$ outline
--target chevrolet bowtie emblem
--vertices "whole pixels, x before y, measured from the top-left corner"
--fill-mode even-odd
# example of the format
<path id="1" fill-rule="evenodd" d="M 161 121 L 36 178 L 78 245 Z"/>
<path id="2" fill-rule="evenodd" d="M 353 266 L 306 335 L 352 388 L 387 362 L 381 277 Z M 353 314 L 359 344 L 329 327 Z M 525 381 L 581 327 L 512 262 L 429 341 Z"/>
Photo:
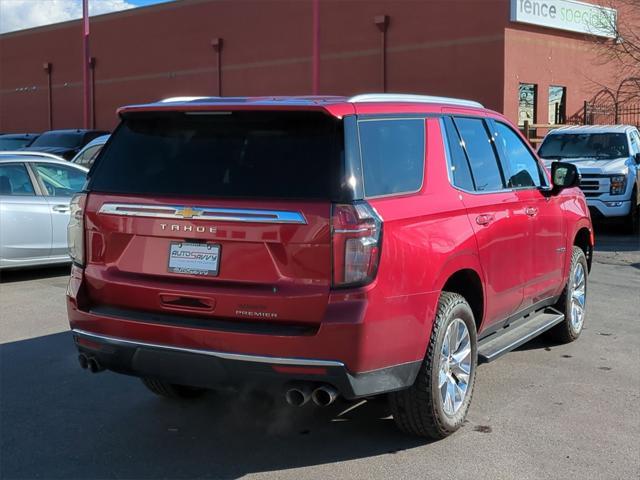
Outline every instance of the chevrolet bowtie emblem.
<path id="1" fill-rule="evenodd" d="M 199 216 L 204 212 L 201 210 L 197 210 L 190 207 L 186 207 L 175 211 L 175 215 L 180 216 L 186 219 L 195 217 Z"/>

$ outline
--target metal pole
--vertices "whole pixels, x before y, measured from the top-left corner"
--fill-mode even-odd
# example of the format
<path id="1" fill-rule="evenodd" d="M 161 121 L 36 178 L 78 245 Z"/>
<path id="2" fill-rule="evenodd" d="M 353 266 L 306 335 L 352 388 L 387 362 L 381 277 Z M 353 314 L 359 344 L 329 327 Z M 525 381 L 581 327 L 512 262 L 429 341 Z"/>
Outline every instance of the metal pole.
<path id="1" fill-rule="evenodd" d="M 53 130 L 53 123 L 52 100 L 52 64 L 48 62 L 43 63 L 43 68 L 47 75 L 47 112 L 48 126 L 48 130 Z"/>
<path id="2" fill-rule="evenodd" d="M 82 30 L 83 44 L 83 57 L 82 61 L 83 79 L 83 124 L 84 128 L 89 128 L 90 120 L 90 105 L 91 101 L 90 96 L 90 72 L 89 33 L 89 19 L 88 0 L 83 0 L 83 26 Z"/>
<path id="3" fill-rule="evenodd" d="M 319 91 L 319 72 L 320 66 L 319 49 L 320 31 L 319 8 L 319 0 L 312 0 L 312 11 L 313 23 L 312 32 L 313 36 L 312 41 L 312 95 L 318 95 Z"/>
<path id="4" fill-rule="evenodd" d="M 387 61 L 386 63 L 387 37 L 386 37 L 389 21 L 389 15 L 382 15 L 374 17 L 374 22 L 378 27 L 381 33 L 381 83 L 382 91 L 385 92 L 387 91 Z"/>
<path id="5" fill-rule="evenodd" d="M 90 74 L 90 78 L 91 114 L 91 128 L 94 129 L 96 128 L 96 121 L 95 92 L 95 65 L 96 61 L 94 56 L 89 58 Z"/>
<path id="6" fill-rule="evenodd" d="M 217 83 L 217 96 L 222 97 L 222 71 L 221 52 L 223 45 L 223 38 L 215 38 L 211 40 L 211 44 L 216 54 L 216 61 Z"/>

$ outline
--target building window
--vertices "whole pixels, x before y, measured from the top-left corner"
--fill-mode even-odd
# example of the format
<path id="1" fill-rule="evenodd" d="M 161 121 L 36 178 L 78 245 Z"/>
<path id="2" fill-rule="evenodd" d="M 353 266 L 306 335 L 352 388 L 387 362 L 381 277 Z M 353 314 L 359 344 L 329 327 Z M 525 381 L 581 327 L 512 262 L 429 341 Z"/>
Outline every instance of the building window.
<path id="1" fill-rule="evenodd" d="M 562 124 L 566 123 L 566 87 L 560 86 L 549 86 L 548 97 L 549 105 L 548 112 L 549 124 Z"/>
<path id="2" fill-rule="evenodd" d="M 537 117 L 537 84 L 519 83 L 519 96 L 518 119 L 518 125 L 522 127 L 527 120 L 529 124 L 536 123 Z"/>

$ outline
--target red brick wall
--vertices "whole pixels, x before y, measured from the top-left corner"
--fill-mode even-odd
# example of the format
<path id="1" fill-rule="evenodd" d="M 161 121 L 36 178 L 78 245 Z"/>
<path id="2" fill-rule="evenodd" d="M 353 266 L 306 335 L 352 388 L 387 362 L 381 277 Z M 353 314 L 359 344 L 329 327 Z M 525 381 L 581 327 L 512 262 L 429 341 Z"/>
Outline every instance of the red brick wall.
<path id="1" fill-rule="evenodd" d="M 223 95 L 311 94 L 312 16 L 311 1 L 182 0 L 178 2 L 91 18 L 91 53 L 96 59 L 96 106 L 97 128 L 111 128 L 116 124 L 115 109 L 122 104 L 145 102 L 173 95 L 210 95 L 216 92 L 215 54 L 210 44 L 213 37 L 222 37 Z M 388 91 L 457 96 L 479 100 L 494 109 L 501 110 L 503 99 L 504 56 L 503 31 L 509 15 L 507 0 L 342 1 L 320 0 L 320 93 L 349 94 L 381 90 L 380 35 L 373 16 L 386 14 L 391 17 L 387 37 L 387 67 Z M 46 76 L 41 63 L 50 61 L 53 66 L 53 128 L 79 127 L 82 122 L 81 28 L 79 20 L 0 36 L 0 131 L 40 131 L 47 129 Z M 28 86 L 29 91 L 15 91 Z"/>

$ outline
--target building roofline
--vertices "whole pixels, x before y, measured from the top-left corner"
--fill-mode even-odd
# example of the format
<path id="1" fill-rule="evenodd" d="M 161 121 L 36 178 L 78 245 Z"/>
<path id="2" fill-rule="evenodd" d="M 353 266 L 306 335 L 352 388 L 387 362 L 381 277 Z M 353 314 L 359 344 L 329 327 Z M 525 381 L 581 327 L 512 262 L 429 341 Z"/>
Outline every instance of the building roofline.
<path id="1" fill-rule="evenodd" d="M 167 9 L 180 8 L 189 5 L 201 3 L 209 0 L 168 0 L 162 3 L 147 5 L 90 16 L 90 22 L 100 22 L 109 20 L 115 18 L 147 13 L 152 10 L 160 11 Z M 83 18 L 79 18 L 43 25 L 2 33 L 0 33 L 0 40 L 34 33 L 47 32 L 70 27 L 81 24 Z"/>

